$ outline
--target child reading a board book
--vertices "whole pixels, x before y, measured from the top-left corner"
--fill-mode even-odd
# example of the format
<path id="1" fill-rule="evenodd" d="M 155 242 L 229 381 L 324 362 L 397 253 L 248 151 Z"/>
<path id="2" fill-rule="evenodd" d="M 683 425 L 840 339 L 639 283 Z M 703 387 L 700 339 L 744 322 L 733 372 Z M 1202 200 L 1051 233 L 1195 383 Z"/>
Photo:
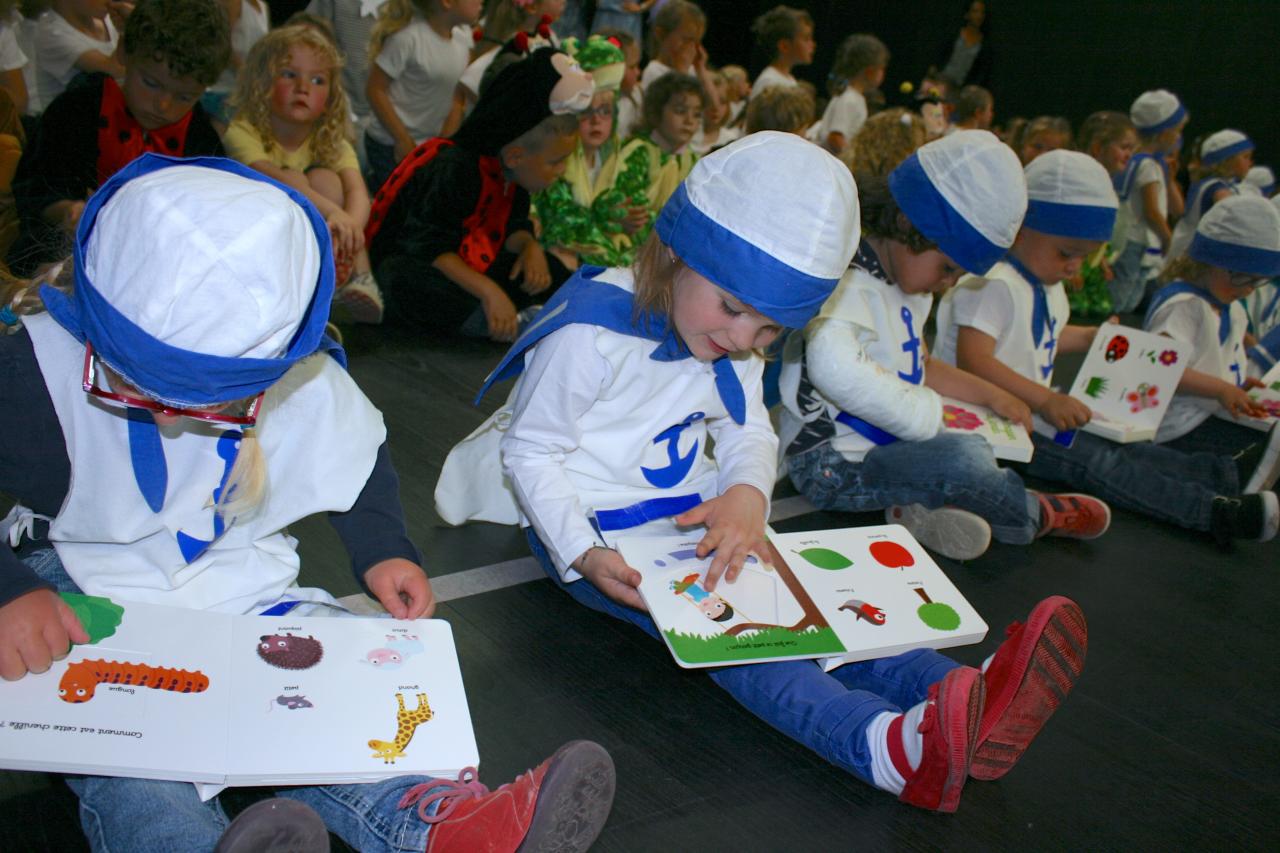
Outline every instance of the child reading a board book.
<path id="1" fill-rule="evenodd" d="M 672 533 L 676 525 L 707 526 L 697 555 L 715 554 L 703 589 L 734 582 L 750 552 L 766 554 L 765 525 L 775 475 L 777 442 L 761 397 L 762 360 L 754 352 L 769 345 L 784 327 L 800 327 L 813 317 L 847 268 L 858 241 L 857 191 L 849 171 L 828 153 L 795 135 L 766 131 L 742 139 L 702 159 L 664 208 L 633 269 L 581 269 L 514 346 L 484 386 L 521 371 L 500 445 L 502 465 L 523 515 L 532 550 L 552 579 L 581 602 L 659 636 L 635 588 L 641 577 L 609 544 L 619 535 Z M 762 719 L 859 778 L 922 808 L 954 811 L 966 777 L 997 778 L 1014 764 L 1081 672 L 1086 644 L 1084 619 L 1074 603 L 1056 597 L 1037 606 L 1028 625 L 1013 631 L 984 675 L 929 650 L 847 665 L 828 675 L 813 661 L 734 666 L 709 671 L 711 678 Z M 1062 653 L 1051 680 L 1029 662 Z M 714 438 L 714 461 L 704 450 Z"/>
<path id="2" fill-rule="evenodd" d="M 1032 415 L 1024 402 L 993 384 L 928 355 L 923 332 L 936 293 L 946 292 L 964 270 L 980 276 L 996 263 L 1014 241 L 1027 204 L 1022 174 L 1015 154 L 989 132 L 959 131 L 923 146 L 886 178 L 866 175 L 859 183 L 863 237 L 852 266 L 815 320 L 787 341 L 781 384 L 784 406 L 779 433 L 790 475 L 797 488 L 819 508 L 852 511 L 886 510 L 886 521 L 903 524 L 925 546 L 954 559 L 972 559 L 984 553 L 993 535 L 1000 541 L 1025 545 L 1043 534 L 1092 539 L 1106 530 L 1110 513 L 1101 501 L 1081 495 L 1043 495 L 1025 488 L 1019 475 L 997 465 L 989 443 L 981 436 L 944 431 L 945 408 L 939 394 L 982 405 L 1030 429 Z"/>
<path id="3" fill-rule="evenodd" d="M 1061 280 L 1075 273 L 1083 260 L 1109 237 L 1116 201 L 1109 176 L 1101 165 L 1083 152 L 1057 151 L 1042 155 L 1025 169 L 1029 200 L 1027 217 L 1006 259 L 983 278 L 964 279 L 943 299 L 938 316 L 936 355 L 999 386 L 1023 400 L 1045 422 L 1032 437 L 1036 452 L 1026 469 L 1030 476 L 1086 490 L 1114 506 L 1119 506 L 1192 529 L 1210 531 L 1221 541 L 1237 538 L 1270 539 L 1278 523 L 1274 494 L 1241 494 L 1271 478 L 1261 447 L 1234 457 L 1207 453 L 1187 453 L 1152 443 L 1118 444 L 1079 430 L 1071 443 L 1065 444 L 1043 435 L 1074 430 L 1092 419 L 1087 405 L 1052 388 L 1054 362 L 1059 352 L 1082 351 L 1090 345 L 1098 328 L 1068 325 L 1069 311 Z"/>
<path id="4" fill-rule="evenodd" d="M 109 180 L 87 204 L 72 260 L 61 266 L 74 291 L 41 286 L 19 333 L 0 338 L 0 488 L 26 505 L 24 529 L 41 518 L 37 539 L 20 553 L 0 547 L 0 675 L 9 680 L 43 670 L 88 636 L 57 591 L 228 613 L 306 613 L 337 605 L 327 592 L 298 586 L 299 558 L 286 527 L 308 515 L 328 511 L 362 584 L 397 619 L 431 614 L 434 597 L 416 548 L 407 537 L 381 415 L 344 370 L 345 355 L 323 332 L 334 284 L 328 225 L 302 195 L 228 159 L 176 160 L 147 153 Z M 492 796 L 481 786 L 408 775 L 371 784 L 285 788 L 279 795 L 308 806 L 355 849 L 512 850 L 523 840 L 584 849 L 603 823 L 610 791 L 587 782 L 586 773 L 608 774 L 606 753 L 578 741 Z M 217 800 L 203 804 L 189 783 L 79 775 L 67 781 L 80 799 L 84 831 L 99 849 L 122 849 L 142 831 L 151 850 L 210 850 L 224 833 L 243 842 L 279 830 L 295 845 L 317 818 L 294 822 L 297 806 L 260 809 L 231 825 Z"/>
<path id="5" fill-rule="evenodd" d="M 1280 271 L 1280 214 L 1267 199 L 1251 196 L 1231 196 L 1219 202 L 1200 220 L 1186 256 L 1172 260 L 1163 277 L 1170 282 L 1154 295 L 1144 325 L 1149 330 L 1192 345 L 1192 355 L 1155 440 L 1188 452 L 1200 450 L 1227 456 L 1238 454 L 1255 443 L 1259 433 L 1248 427 L 1211 416 L 1217 411 L 1263 418 L 1270 414 L 1248 396 L 1247 390 L 1263 385 L 1258 379 L 1248 376 L 1247 351 L 1251 343 L 1244 300 Z M 1272 472 L 1245 487 L 1245 491 L 1271 489 L 1280 460 L 1280 426 L 1279 422 L 1269 430 L 1262 470 Z"/>

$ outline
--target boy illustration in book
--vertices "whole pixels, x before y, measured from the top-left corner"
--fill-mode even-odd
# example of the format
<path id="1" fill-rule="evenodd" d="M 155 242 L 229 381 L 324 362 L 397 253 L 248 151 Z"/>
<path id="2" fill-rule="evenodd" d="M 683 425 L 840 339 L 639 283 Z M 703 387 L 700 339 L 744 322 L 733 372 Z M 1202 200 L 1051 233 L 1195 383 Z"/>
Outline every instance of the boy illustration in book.
<path id="1" fill-rule="evenodd" d="M 299 558 L 286 528 L 306 516 L 325 512 L 348 552 L 355 576 L 394 618 L 429 617 L 435 602 L 418 550 L 407 537 L 383 418 L 346 371 L 344 351 L 323 334 L 335 283 L 329 228 L 303 195 L 233 161 L 216 158 L 181 160 L 145 153 L 106 181 L 83 208 L 72 263 L 61 265 L 62 280 L 18 283 L 14 310 L 23 314 L 21 330 L 0 339 L 0 490 L 53 522 L 22 555 L 0 547 L 0 676 L 10 680 L 45 671 L 88 633 L 58 591 L 233 614 L 268 614 L 265 661 L 280 653 L 293 665 L 315 664 L 324 652 L 315 638 L 277 631 L 279 618 L 332 610 L 335 600 L 325 590 L 298 586 Z M 601 829 L 613 796 L 613 763 L 600 747 L 579 740 L 492 796 L 482 785 L 403 774 L 367 784 L 285 787 L 265 810 L 246 810 L 232 823 L 217 800 L 202 802 L 190 783 L 102 776 L 69 776 L 87 836 L 102 849 L 211 850 L 236 838 L 278 836 L 284 850 L 329 828 L 358 850 L 466 851 L 548 845 L 583 851 Z"/>
<path id="2" fill-rule="evenodd" d="M 726 622 L 732 619 L 735 614 L 734 608 L 720 596 L 706 590 L 700 583 L 700 576 L 695 573 L 687 576 L 679 581 L 672 581 L 671 586 L 673 593 L 682 597 L 689 601 L 710 620 L 717 622 Z"/>

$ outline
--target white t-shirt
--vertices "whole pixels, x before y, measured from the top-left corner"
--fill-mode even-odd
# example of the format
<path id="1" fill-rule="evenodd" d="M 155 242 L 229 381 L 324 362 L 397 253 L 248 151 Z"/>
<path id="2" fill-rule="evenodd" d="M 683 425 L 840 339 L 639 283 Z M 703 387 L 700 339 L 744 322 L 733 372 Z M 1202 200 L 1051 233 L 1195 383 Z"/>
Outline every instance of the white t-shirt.
<path id="1" fill-rule="evenodd" d="M 230 33 L 230 42 L 233 56 L 243 63 L 252 47 L 270 30 L 269 13 L 266 0 L 258 0 L 260 6 L 256 8 L 247 0 L 241 0 L 240 15 Z M 234 89 L 237 73 L 229 63 L 209 91 L 221 94 L 228 94 Z"/>
<path id="2" fill-rule="evenodd" d="M 42 109 L 63 92 L 72 79 L 81 71 L 75 64 L 81 55 L 93 50 L 109 57 L 115 52 L 118 36 L 110 17 L 104 18 L 108 36 L 107 41 L 99 41 L 76 29 L 60 15 L 51 10 L 44 13 L 38 18 L 35 36 L 35 61 L 37 68 L 37 81 Z"/>
<path id="3" fill-rule="evenodd" d="M 0 20 L 0 71 L 9 71 L 20 68 L 24 68 L 28 62 L 28 57 L 20 47 L 18 35 L 21 22 L 21 16 L 15 8 L 7 19 Z"/>
<path id="4" fill-rule="evenodd" d="M 1144 243 L 1148 248 L 1158 251 L 1145 253 L 1143 264 L 1143 268 L 1158 267 L 1162 265 L 1161 242 L 1157 233 L 1148 224 L 1144 213 L 1145 207 L 1143 187 L 1158 182 L 1157 206 L 1161 215 L 1167 219 L 1168 213 L 1167 186 L 1164 170 L 1154 158 L 1144 158 L 1137 167 L 1126 203 L 1129 209 L 1130 219 L 1129 241 Z"/>
<path id="5" fill-rule="evenodd" d="M 44 104 L 39 91 L 37 64 L 33 59 L 35 55 L 35 35 L 37 28 L 37 21 L 23 16 L 15 9 L 10 22 L 15 31 L 17 44 L 28 60 L 23 67 L 23 75 L 28 95 L 27 115 L 37 115 L 42 111 Z"/>
<path id="6" fill-rule="evenodd" d="M 637 85 L 629 96 L 619 92 L 617 99 L 617 125 L 616 132 L 619 139 L 626 141 L 635 132 L 641 121 L 642 115 L 643 94 L 641 88 Z"/>
<path id="7" fill-rule="evenodd" d="M 866 99 L 861 93 L 851 87 L 846 87 L 843 92 L 831 99 L 820 121 L 811 128 L 809 139 L 820 144 L 825 144 L 830 133 L 839 133 L 844 136 L 846 144 L 850 144 L 865 123 L 868 116 Z"/>
<path id="8" fill-rule="evenodd" d="M 389 94 L 396 113 L 416 143 L 439 134 L 452 105 L 454 90 L 468 63 L 473 40 L 471 27 L 455 26 L 449 39 L 441 38 L 417 12 L 414 17 L 406 27 L 387 38 L 375 62 L 391 79 Z M 370 124 L 368 132 L 376 140 L 386 145 L 394 144 L 394 139 L 378 120 Z"/>
<path id="9" fill-rule="evenodd" d="M 646 66 L 642 73 L 639 85 L 642 91 L 646 91 L 652 82 L 674 70 L 657 59 L 653 59 Z"/>
<path id="10" fill-rule="evenodd" d="M 1061 282 L 1050 285 L 1032 285 L 1009 263 L 1002 261 L 994 266 L 985 277 L 966 276 L 940 301 L 934 355 L 955 366 L 958 328 L 962 326 L 975 328 L 996 340 L 994 356 L 1001 362 L 1025 377 L 1046 387 L 1050 387 L 1059 336 L 1068 323 L 1070 311 L 1067 297 Z M 1044 286 L 1049 313 L 1039 344 L 1035 344 L 1032 325 L 1035 286 Z"/>
<path id="11" fill-rule="evenodd" d="M 1184 293 L 1173 296 L 1158 308 L 1147 330 L 1192 345 L 1193 351 L 1187 367 L 1221 379 L 1237 386 L 1242 385 L 1247 374 L 1247 359 L 1243 342 L 1249 320 L 1244 306 L 1238 301 L 1231 303 L 1231 331 L 1225 343 L 1218 343 L 1220 316 L 1209 302 L 1193 294 Z M 1176 392 L 1160 425 L 1155 439 L 1157 443 L 1173 440 L 1191 431 L 1220 408 L 1216 399 Z"/>
<path id="12" fill-rule="evenodd" d="M 370 35 L 377 18 L 378 11 L 385 2 L 370 2 L 366 0 L 311 0 L 306 11 L 333 22 L 337 43 L 345 60 L 341 77 L 353 113 L 357 121 L 363 121 L 370 113 L 366 92 L 366 87 L 369 68 L 368 51 Z"/>
<path id="13" fill-rule="evenodd" d="M 751 90 L 751 97 L 753 98 L 766 89 L 775 86 L 793 87 L 799 84 L 794 76 L 782 72 L 770 65 L 763 70 L 754 83 Z"/>

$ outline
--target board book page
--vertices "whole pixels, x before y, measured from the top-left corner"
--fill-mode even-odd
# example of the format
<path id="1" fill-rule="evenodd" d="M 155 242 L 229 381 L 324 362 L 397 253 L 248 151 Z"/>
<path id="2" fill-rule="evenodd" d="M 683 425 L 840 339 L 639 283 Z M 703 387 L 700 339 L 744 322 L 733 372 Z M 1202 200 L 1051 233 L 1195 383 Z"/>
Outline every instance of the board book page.
<path id="1" fill-rule="evenodd" d="M 1259 431 L 1269 431 L 1280 417 L 1280 363 L 1261 378 L 1262 387 L 1250 389 L 1247 394 L 1259 405 L 1267 409 L 1269 415 L 1262 417 L 1236 416 L 1219 407 L 1214 413 L 1218 417 L 1235 422 Z"/>
<path id="2" fill-rule="evenodd" d="M 899 524 L 770 535 L 772 550 L 768 562 L 752 556 L 734 584 L 722 580 L 712 592 L 703 585 L 710 558 L 697 559 L 695 549 L 701 533 L 689 536 L 622 538 L 616 544 L 629 564 L 644 576 L 639 591 L 678 665 L 687 668 L 817 658 L 828 670 L 847 662 L 890 656 L 917 648 L 942 648 L 980 642 L 987 634 L 987 625 L 921 547 Z"/>
<path id="3" fill-rule="evenodd" d="M 1100 327 L 1068 394 L 1090 407 L 1094 418 L 1081 429 L 1118 443 L 1148 441 L 1154 438 L 1186 368 L 1191 347 L 1167 337 L 1128 327 L 1104 323 Z"/>
<path id="4" fill-rule="evenodd" d="M 979 404 L 964 402 L 943 396 L 943 428 L 951 432 L 979 435 L 988 441 L 996 458 L 1016 462 L 1030 462 L 1035 448 L 1028 432 L 1022 425 L 1002 417 L 989 408 Z"/>
<path id="5" fill-rule="evenodd" d="M 0 765 L 5 768 L 137 777 L 222 785 L 316 784 L 373 781 L 405 773 L 453 777 L 479 760 L 450 625 L 439 620 L 230 615 L 66 595 L 92 636 L 47 672 L 0 684 Z"/>

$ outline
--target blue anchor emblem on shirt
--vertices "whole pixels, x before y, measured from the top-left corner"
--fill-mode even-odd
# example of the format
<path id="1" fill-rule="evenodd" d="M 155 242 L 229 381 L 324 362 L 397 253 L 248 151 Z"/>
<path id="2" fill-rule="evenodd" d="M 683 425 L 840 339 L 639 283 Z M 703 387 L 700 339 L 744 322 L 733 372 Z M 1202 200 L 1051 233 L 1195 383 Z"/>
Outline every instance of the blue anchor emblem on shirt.
<path id="1" fill-rule="evenodd" d="M 919 384 L 923 377 L 923 368 L 920 356 L 921 341 L 914 328 L 912 311 L 907 307 L 902 306 L 900 316 L 906 327 L 908 340 L 902 344 L 902 350 L 911 354 L 912 364 L 910 372 L 906 373 L 899 371 L 898 375 L 903 380 L 913 384 Z"/>
<path id="2" fill-rule="evenodd" d="M 1046 323 L 1049 335 L 1043 346 L 1048 355 L 1047 363 L 1040 367 L 1043 378 L 1047 379 L 1053 371 L 1054 363 L 1054 352 L 1057 343 L 1056 330 L 1057 323 L 1056 319 L 1051 316 L 1047 318 Z"/>
<path id="3" fill-rule="evenodd" d="M 212 498 L 215 506 L 219 501 L 239 450 L 239 443 L 243 435 L 239 430 L 227 430 L 222 433 L 216 444 L 216 452 L 224 461 L 224 469 L 218 485 L 212 492 Z M 213 520 L 213 539 L 203 540 L 189 535 L 181 531 L 176 534 L 177 542 L 185 560 L 189 564 L 195 561 L 225 530 L 226 525 L 220 513 L 215 510 Z"/>
<path id="4" fill-rule="evenodd" d="M 1235 376 L 1235 383 L 1237 387 L 1243 387 L 1245 383 L 1245 378 L 1242 372 L 1241 366 L 1239 362 L 1233 362 L 1229 368 Z"/>
<path id="5" fill-rule="evenodd" d="M 678 449 L 678 444 L 681 433 L 693 424 L 706 416 L 703 412 L 694 412 L 679 423 L 671 426 L 661 432 L 651 440 L 653 444 L 667 443 L 666 450 L 670 464 L 662 468 L 655 468 L 640 467 L 647 482 L 658 488 L 670 488 L 681 482 L 691 469 L 699 449 L 699 443 L 696 439 L 687 454 L 680 456 Z"/>

